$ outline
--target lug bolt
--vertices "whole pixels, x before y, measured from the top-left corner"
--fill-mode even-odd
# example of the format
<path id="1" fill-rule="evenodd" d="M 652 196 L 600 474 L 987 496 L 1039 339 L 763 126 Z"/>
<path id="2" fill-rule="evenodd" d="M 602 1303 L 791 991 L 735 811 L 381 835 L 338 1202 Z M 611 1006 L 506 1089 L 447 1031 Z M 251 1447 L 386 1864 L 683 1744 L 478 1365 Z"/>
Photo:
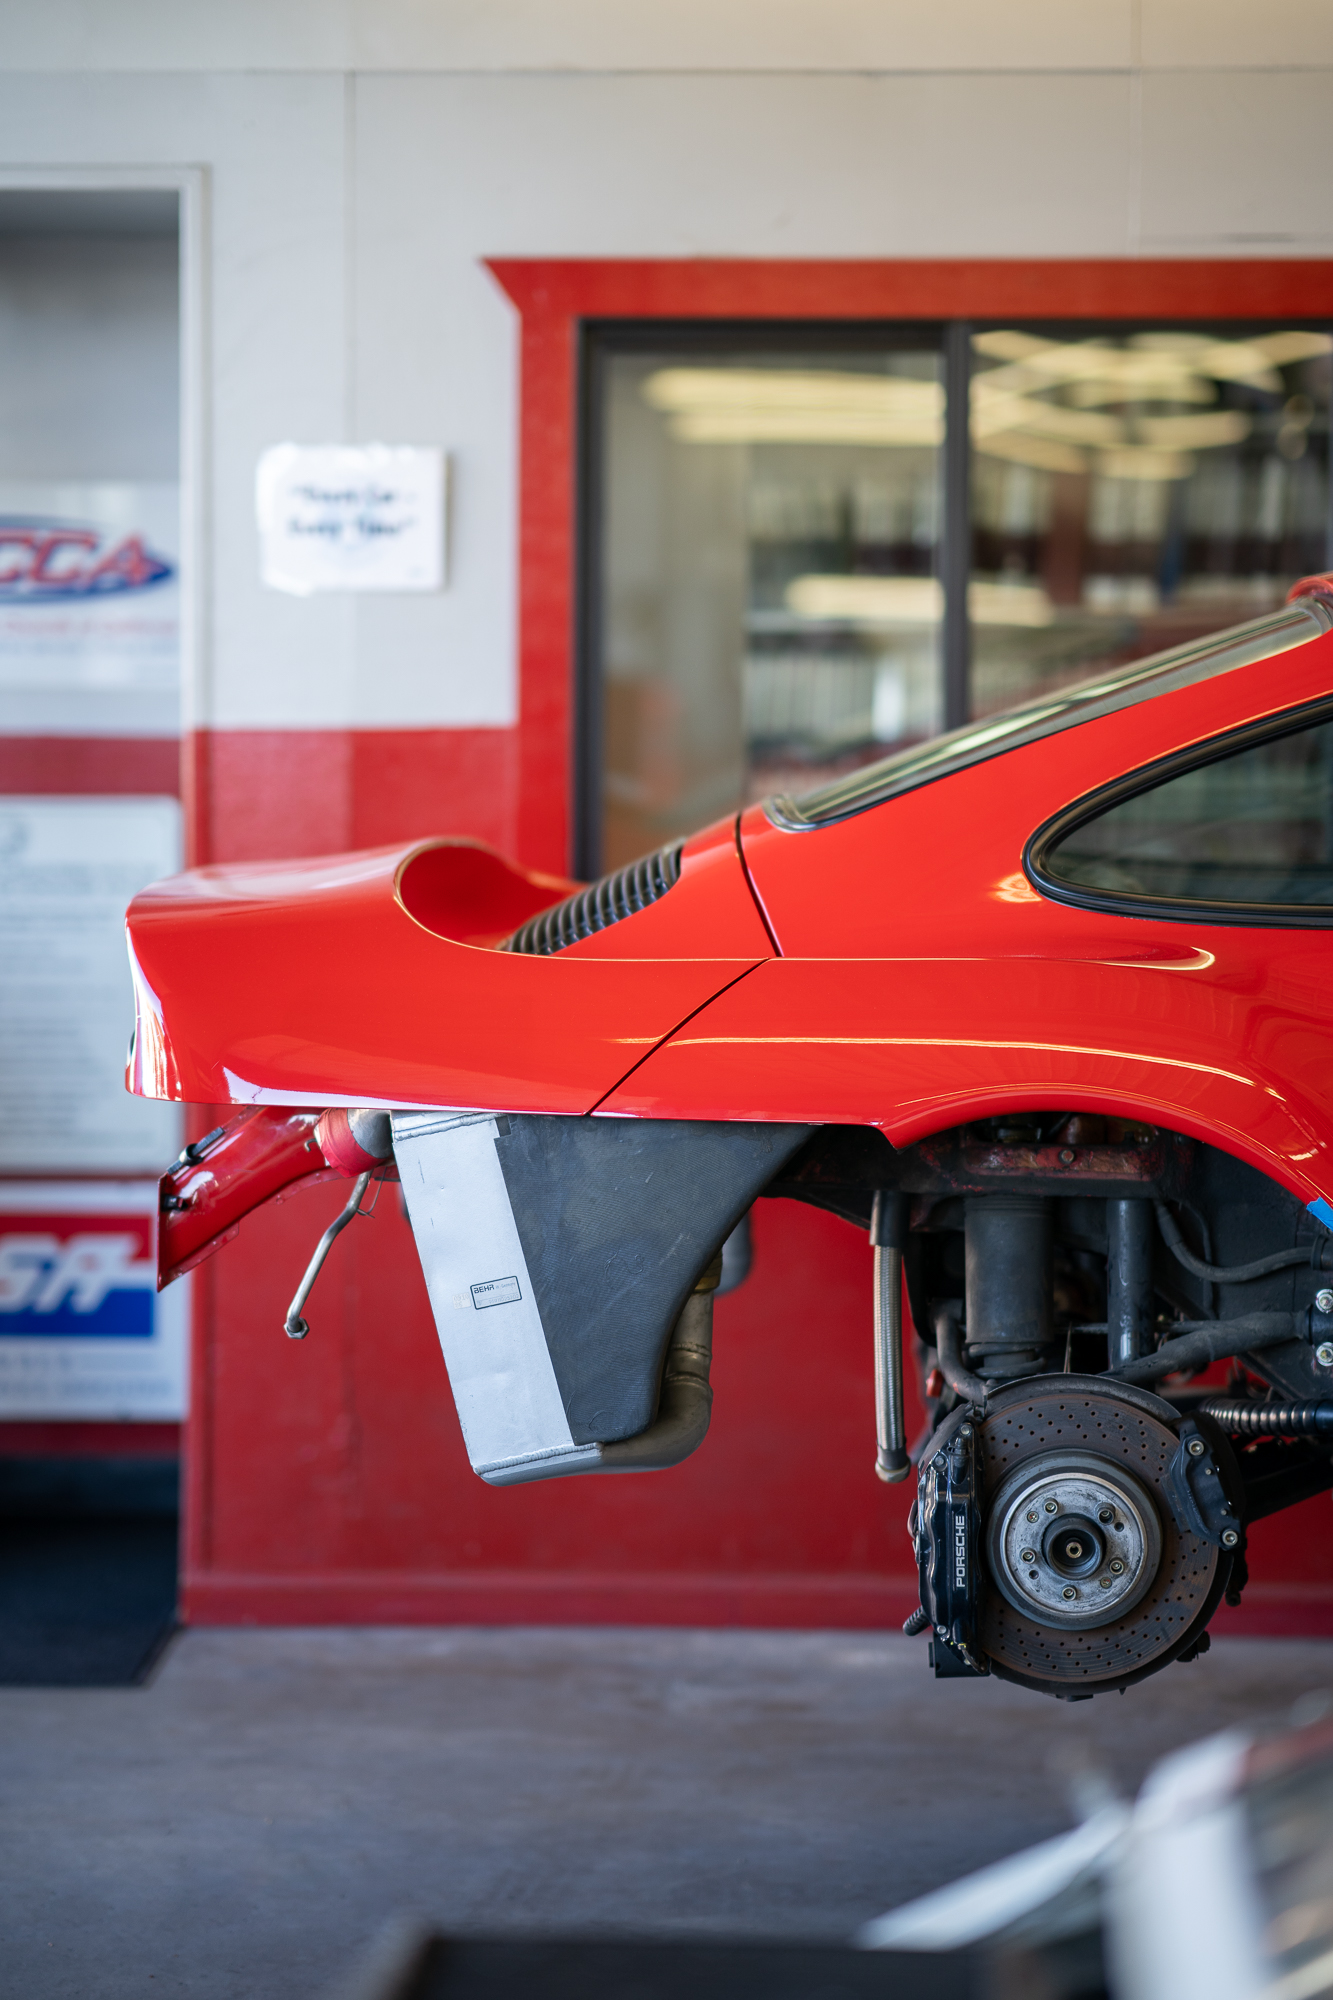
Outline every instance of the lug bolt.
<path id="1" fill-rule="evenodd" d="M 1067 1600 L 1074 1600 L 1077 1596 L 1077 1590 L 1072 1586 L 1065 1586 L 1061 1595 Z"/>
<path id="2" fill-rule="evenodd" d="M 1333 1289 L 1325 1287 L 1317 1291 L 1314 1302 L 1317 1311 L 1324 1316 L 1333 1315 Z"/>
<path id="3" fill-rule="evenodd" d="M 1036 1554 L 1035 1550 L 1029 1549 L 1024 1549 L 1020 1551 L 1020 1560 L 1025 1563 L 1030 1564 L 1036 1562 Z"/>
<path id="4" fill-rule="evenodd" d="M 1124 1572 L 1125 1565 L 1123 1560 L 1117 1557 L 1112 1559 L 1109 1567 L 1113 1574 L 1118 1575 Z"/>
<path id="5" fill-rule="evenodd" d="M 1315 1358 L 1320 1366 L 1326 1368 L 1333 1368 L 1333 1343 L 1327 1342 L 1322 1342 L 1316 1347 Z"/>
<path id="6" fill-rule="evenodd" d="M 1239 1540 L 1238 1532 L 1232 1528 L 1223 1531 L 1220 1539 L 1223 1546 L 1229 1549 L 1236 1547 Z"/>
<path id="7" fill-rule="evenodd" d="M 1098 1520 L 1104 1524 L 1111 1522 L 1114 1516 L 1114 1510 L 1110 1505 L 1101 1507 L 1098 1511 Z"/>
<path id="8" fill-rule="evenodd" d="M 1196 1437 L 1189 1440 L 1187 1447 L 1189 1454 L 1196 1458 L 1204 1454 L 1206 1447 L 1204 1441 Z"/>
<path id="9" fill-rule="evenodd" d="M 1047 1499 L 1044 1504 L 1044 1511 L 1048 1514 L 1052 1514 L 1058 1511 L 1058 1502 L 1054 1499 Z"/>

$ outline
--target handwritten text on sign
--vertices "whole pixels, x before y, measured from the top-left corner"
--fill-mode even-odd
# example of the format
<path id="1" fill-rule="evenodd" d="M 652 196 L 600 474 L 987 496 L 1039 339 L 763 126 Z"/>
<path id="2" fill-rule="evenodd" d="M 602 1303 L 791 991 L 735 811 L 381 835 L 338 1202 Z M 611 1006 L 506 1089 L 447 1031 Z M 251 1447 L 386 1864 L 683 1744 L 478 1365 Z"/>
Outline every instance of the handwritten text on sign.
<path id="1" fill-rule="evenodd" d="M 283 443 L 264 452 L 258 464 L 256 497 L 263 581 L 271 587 L 300 595 L 323 591 L 436 591 L 444 582 L 445 460 L 440 449 L 375 445 L 306 447 Z"/>

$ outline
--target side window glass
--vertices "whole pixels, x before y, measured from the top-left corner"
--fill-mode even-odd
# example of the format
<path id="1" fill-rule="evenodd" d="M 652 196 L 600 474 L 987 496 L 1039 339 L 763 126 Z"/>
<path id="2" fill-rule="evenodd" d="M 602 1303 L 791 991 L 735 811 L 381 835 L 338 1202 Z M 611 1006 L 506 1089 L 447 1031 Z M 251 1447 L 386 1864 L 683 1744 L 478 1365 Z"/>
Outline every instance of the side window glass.
<path id="1" fill-rule="evenodd" d="M 1262 741 L 1175 775 L 1104 810 L 1056 840 L 1040 859 L 1039 868 L 1052 882 L 1119 897 L 1203 905 L 1333 907 L 1333 720 Z"/>

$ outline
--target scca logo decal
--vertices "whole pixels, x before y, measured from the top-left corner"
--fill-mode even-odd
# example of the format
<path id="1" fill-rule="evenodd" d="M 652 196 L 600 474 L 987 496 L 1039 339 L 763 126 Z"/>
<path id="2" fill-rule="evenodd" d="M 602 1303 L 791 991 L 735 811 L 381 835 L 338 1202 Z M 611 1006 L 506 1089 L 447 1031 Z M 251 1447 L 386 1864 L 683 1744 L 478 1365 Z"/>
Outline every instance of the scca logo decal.
<path id="1" fill-rule="evenodd" d="M 38 1222 L 25 1216 L 23 1225 L 0 1232 L 0 1338 L 58 1337 L 151 1339 L 156 1270 L 151 1254 L 150 1225 L 126 1218 L 102 1228 Z"/>
<path id="2" fill-rule="evenodd" d="M 0 604 L 95 598 L 149 589 L 175 576 L 174 565 L 149 549 L 143 535 L 131 534 L 112 541 L 96 528 L 65 523 L 0 518 Z"/>

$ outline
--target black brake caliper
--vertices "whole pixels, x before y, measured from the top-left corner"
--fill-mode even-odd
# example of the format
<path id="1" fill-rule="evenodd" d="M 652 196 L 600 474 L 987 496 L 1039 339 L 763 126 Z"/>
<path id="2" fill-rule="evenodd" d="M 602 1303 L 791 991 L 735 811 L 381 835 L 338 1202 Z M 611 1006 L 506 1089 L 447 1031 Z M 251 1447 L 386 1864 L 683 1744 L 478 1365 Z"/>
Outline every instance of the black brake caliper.
<path id="1" fill-rule="evenodd" d="M 1185 1416 L 1179 1426 L 1180 1443 L 1164 1475 L 1163 1483 L 1178 1528 L 1227 1551 L 1237 1550 L 1243 1543 L 1243 1523 L 1234 1503 L 1211 1440 L 1192 1416 Z"/>
<path id="2" fill-rule="evenodd" d="M 933 1628 L 930 1654 L 936 1677 L 987 1675 L 990 1669 L 977 1640 L 980 1604 L 980 1473 L 977 1431 L 974 1421 L 964 1420 L 919 1470 L 915 1538 L 920 1575 L 921 1605 Z"/>

